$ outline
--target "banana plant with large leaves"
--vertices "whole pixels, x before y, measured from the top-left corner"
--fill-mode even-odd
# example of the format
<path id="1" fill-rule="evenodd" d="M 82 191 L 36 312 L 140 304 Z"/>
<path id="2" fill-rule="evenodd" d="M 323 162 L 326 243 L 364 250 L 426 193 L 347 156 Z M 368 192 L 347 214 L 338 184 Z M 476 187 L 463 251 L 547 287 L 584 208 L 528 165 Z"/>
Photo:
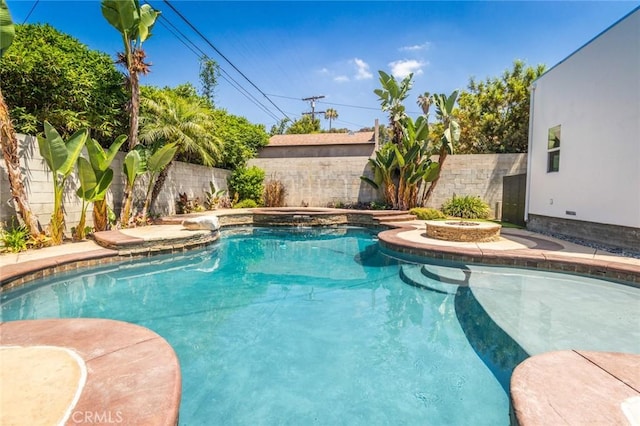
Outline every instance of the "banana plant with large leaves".
<path id="1" fill-rule="evenodd" d="M 397 145 L 401 144 L 404 126 L 404 121 L 407 117 L 406 110 L 403 101 L 407 98 L 412 85 L 412 81 L 413 73 L 406 76 L 403 80 L 399 82 L 392 76 L 383 71 L 379 71 L 379 80 L 383 89 L 375 89 L 374 92 L 378 96 L 381 103 L 381 109 L 389 114 L 389 122 L 392 133 L 392 141 Z"/>
<path id="2" fill-rule="evenodd" d="M 361 176 L 360 179 L 378 190 L 382 189 L 384 200 L 387 205 L 397 208 L 397 198 L 396 185 L 394 181 L 394 174 L 397 165 L 395 151 L 395 146 L 392 142 L 388 142 L 375 152 L 375 158 L 369 158 L 368 162 L 374 174 L 373 180 L 366 176 Z"/>
<path id="3" fill-rule="evenodd" d="M 146 219 L 153 186 L 158 175 L 171 161 L 176 153 L 177 147 L 175 143 L 171 143 L 162 146 L 152 153 L 146 148 L 130 151 L 125 157 L 124 164 L 127 192 L 133 194 L 133 188 L 138 177 L 146 173 L 150 174 L 143 209 L 140 215 Z M 121 226 L 125 227 L 131 225 L 131 211 L 133 203 L 133 196 L 124 200 L 126 201 L 122 208 L 120 220 Z"/>
<path id="4" fill-rule="evenodd" d="M 126 181 L 125 186 L 123 203 L 119 219 L 121 227 L 128 227 L 131 219 L 131 210 L 133 202 L 133 188 L 138 177 L 146 172 L 146 162 L 143 156 L 137 148 L 128 152 L 124 159 L 123 169 Z"/>
<path id="5" fill-rule="evenodd" d="M 153 187 L 158 176 L 173 159 L 177 151 L 178 147 L 176 143 L 169 143 L 160 148 L 150 156 L 147 162 L 147 171 L 149 175 L 149 180 L 144 204 L 142 212 L 142 217 L 146 219 L 151 201 Z"/>
<path id="6" fill-rule="evenodd" d="M 87 128 L 79 130 L 69 137 L 67 141 L 64 141 L 57 131 L 46 120 L 44 123 L 44 137 L 38 135 L 38 144 L 40 153 L 48 166 L 52 174 L 52 180 L 54 187 L 54 203 L 53 212 L 51 217 L 50 230 L 52 244 L 61 244 L 64 236 L 64 221 L 63 198 L 65 185 L 68 178 L 71 174 L 88 137 L 88 132 Z"/>
<path id="7" fill-rule="evenodd" d="M 123 143 L 127 140 L 127 135 L 122 135 L 115 139 L 106 152 L 96 140 L 89 138 L 86 142 L 86 146 L 89 160 L 79 156 L 77 166 L 80 186 L 76 194 L 83 200 L 80 220 L 76 229 L 75 238 L 81 240 L 85 238 L 86 211 L 89 203 L 93 203 L 93 211 L 94 227 L 96 231 L 102 231 L 107 229 L 108 221 L 108 208 L 106 200 L 107 192 L 113 180 L 114 173 L 110 166 Z"/>
<path id="8" fill-rule="evenodd" d="M 453 114 L 453 112 L 458 95 L 458 91 L 454 91 L 451 95 L 439 94 L 433 95 L 433 102 L 436 108 L 436 118 L 443 124 L 443 132 L 439 141 L 439 146 L 435 146 L 435 150 L 438 155 L 438 163 L 439 167 L 436 175 L 429 187 L 423 194 L 422 205 L 426 205 L 433 193 L 440 178 L 440 173 L 448 155 L 454 154 L 455 147 L 458 143 L 460 139 L 460 126 L 457 120 Z"/>
<path id="9" fill-rule="evenodd" d="M 420 116 L 414 121 L 408 117 L 404 120 L 404 128 L 402 144 L 395 147 L 395 153 L 397 160 L 399 176 L 398 187 L 398 207 L 401 209 L 409 209 L 417 206 L 418 202 L 418 194 L 420 189 L 424 182 L 433 177 L 437 166 L 430 159 L 428 146 L 429 128 L 426 116 Z"/>

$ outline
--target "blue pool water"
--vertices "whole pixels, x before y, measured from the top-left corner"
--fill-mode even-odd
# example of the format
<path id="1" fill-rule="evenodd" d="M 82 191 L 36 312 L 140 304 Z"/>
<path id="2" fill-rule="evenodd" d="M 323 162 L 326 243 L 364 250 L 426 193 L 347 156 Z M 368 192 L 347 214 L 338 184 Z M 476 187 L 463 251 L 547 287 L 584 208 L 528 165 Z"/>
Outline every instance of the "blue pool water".
<path id="1" fill-rule="evenodd" d="M 360 228 L 318 229 L 285 229 L 243 228 L 223 232 L 220 242 L 207 249 L 68 274 L 2 293 L 2 320 L 73 317 L 99 317 L 127 321 L 148 327 L 164 337 L 175 348 L 182 368 L 183 388 L 180 416 L 181 425 L 280 425 L 284 424 L 355 425 L 399 424 L 414 425 L 508 425 L 508 381 L 513 368 L 530 354 L 549 350 L 575 348 L 640 352 L 640 331 L 636 311 L 640 303 L 639 289 L 582 277 L 468 265 L 418 264 L 396 260 L 380 251 L 374 233 Z"/>

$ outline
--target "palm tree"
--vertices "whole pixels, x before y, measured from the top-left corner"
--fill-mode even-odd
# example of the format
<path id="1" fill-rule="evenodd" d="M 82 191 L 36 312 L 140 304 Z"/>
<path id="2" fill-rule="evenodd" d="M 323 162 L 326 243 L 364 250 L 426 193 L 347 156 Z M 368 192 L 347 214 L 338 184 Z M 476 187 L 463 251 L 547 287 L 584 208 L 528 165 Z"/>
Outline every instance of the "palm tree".
<path id="1" fill-rule="evenodd" d="M 128 150 L 132 150 L 138 142 L 140 95 L 139 74 L 148 75 L 150 65 L 145 62 L 146 54 L 142 48 L 142 44 L 151 34 L 151 30 L 160 12 L 153 10 L 149 4 L 140 5 L 138 0 L 102 0 L 102 13 L 106 20 L 121 33 L 125 51 L 118 55 L 118 62 L 126 66 L 128 77 L 128 82 L 131 93 L 131 98 L 129 107 L 130 119 L 130 128 Z"/>
<path id="2" fill-rule="evenodd" d="M 163 186 L 171 166 L 178 155 L 188 161 L 196 161 L 209 166 L 214 165 L 221 154 L 222 142 L 213 134 L 214 124 L 212 110 L 199 99 L 182 97 L 174 93 L 166 91 L 160 91 L 142 98 L 142 110 L 140 136 L 141 141 L 149 146 L 164 145 L 168 143 L 176 143 L 177 150 L 171 161 L 158 176 L 153 189 L 150 205 L 154 203 Z"/>
<path id="3" fill-rule="evenodd" d="M 338 118 L 338 113 L 335 109 L 331 108 L 329 108 L 325 111 L 324 115 L 325 119 L 328 119 L 329 121 L 329 130 L 331 130 L 331 126 L 332 120 L 334 120 Z"/>
<path id="4" fill-rule="evenodd" d="M 41 234 L 39 225 L 36 217 L 31 210 L 26 191 L 23 181 L 18 153 L 18 144 L 15 131 L 13 127 L 9 113 L 8 107 L 0 89 L 0 142 L 9 180 L 11 193 L 17 211 L 32 237 L 37 237 Z M 4 0 L 0 0 L 0 55 L 8 49 L 13 40 L 14 28 L 8 8 Z"/>

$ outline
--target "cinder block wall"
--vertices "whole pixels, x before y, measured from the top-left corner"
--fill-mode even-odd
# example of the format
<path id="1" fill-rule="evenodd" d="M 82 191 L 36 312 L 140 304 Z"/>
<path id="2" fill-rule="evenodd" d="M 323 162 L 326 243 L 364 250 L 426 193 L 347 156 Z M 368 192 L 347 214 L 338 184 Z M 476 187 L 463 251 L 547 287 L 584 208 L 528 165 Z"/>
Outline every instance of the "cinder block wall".
<path id="1" fill-rule="evenodd" d="M 371 202 L 380 198 L 378 193 L 369 185 L 361 181 L 360 176 L 372 177 L 372 172 L 368 164 L 368 157 L 341 157 L 289 158 L 264 158 L 251 160 L 248 165 L 255 165 L 265 170 L 266 179 L 273 178 L 282 181 L 287 192 L 286 201 L 287 206 L 326 206 L 331 203 L 344 202 Z M 480 155 L 454 155 L 447 158 L 440 182 L 429 206 L 439 208 L 445 200 L 454 195 L 477 195 L 487 202 L 493 210 L 502 197 L 502 176 L 526 172 L 526 154 L 484 154 Z M 177 162 L 171 168 L 164 188 L 152 212 L 166 216 L 174 213 L 178 193 L 187 193 L 190 198 L 200 197 L 204 201 L 204 193 L 209 190 L 209 182 L 213 182 L 217 189 L 226 189 L 230 171 Z M 29 136 L 19 136 L 19 152 L 30 203 L 42 226 L 49 224 L 53 200 L 51 177 L 45 162 L 39 154 L 36 139 Z M 78 184 L 75 175 L 69 178 L 65 198 L 67 231 L 78 222 L 82 203 L 75 194 Z M 0 164 L 0 221 L 6 222 L 15 215 L 3 160 Z M 116 176 L 108 198 L 118 213 L 125 179 L 121 173 L 124 154 L 120 153 L 112 165 Z M 147 181 L 143 175 L 136 184 L 135 195 L 140 208 L 145 194 Z M 88 225 L 92 225 L 92 217 L 88 214 Z"/>
<path id="2" fill-rule="evenodd" d="M 283 183 L 287 192 L 286 203 L 290 206 L 298 206 L 305 204 L 312 206 L 325 206 L 330 203 L 341 202 L 370 202 L 380 198 L 376 191 L 369 185 L 360 180 L 360 176 L 365 175 L 372 178 L 372 172 L 368 164 L 368 157 L 326 157 L 324 158 L 292 158 L 280 159 L 268 158 L 252 159 L 249 164 L 257 166 L 265 170 L 267 178 L 274 177 Z M 525 173 L 527 165 L 526 154 L 481 154 L 479 155 L 455 155 L 447 157 L 439 183 L 428 205 L 439 209 L 444 201 L 455 195 L 477 195 L 487 202 L 494 213 L 496 203 L 502 200 L 502 176 Z"/>
<path id="3" fill-rule="evenodd" d="M 186 192 L 190 198 L 200 197 L 203 201 L 205 191 L 209 191 L 209 182 L 213 182 L 217 189 L 226 189 L 227 179 L 230 172 L 226 170 L 184 163 L 176 162 L 170 169 L 167 180 L 152 212 L 163 215 L 174 214 L 178 192 L 182 193 Z M 39 153 L 36 137 L 19 135 L 19 152 L 24 182 L 27 189 L 30 204 L 43 227 L 49 224 L 53 206 L 53 188 L 51 172 Z M 67 232 L 78 223 L 81 211 L 81 201 L 75 193 L 79 185 L 75 172 L 68 180 L 64 198 L 65 215 Z M 7 223 L 15 215 L 4 161 L 0 161 L 0 221 Z M 119 153 L 112 165 L 115 176 L 107 198 L 118 213 L 124 188 L 123 163 L 124 153 Z M 138 179 L 134 192 L 138 207 L 142 207 L 148 181 L 144 175 Z M 91 206 L 88 207 L 87 225 L 92 226 Z"/>
<path id="4" fill-rule="evenodd" d="M 495 213 L 496 203 L 502 201 L 502 180 L 504 176 L 526 173 L 527 169 L 527 154 L 474 154 L 472 155 L 453 155 L 446 158 L 441 177 L 434 193 L 428 204 L 429 207 L 440 208 L 444 202 L 455 194 L 459 196 L 466 195 L 478 196 L 490 205 L 491 210 Z M 436 156 L 433 161 L 438 161 Z"/>
<path id="5" fill-rule="evenodd" d="M 314 158 L 262 158 L 250 160 L 249 165 L 254 165 L 265 170 L 265 180 L 274 179 L 280 180 L 284 185 L 286 192 L 285 203 L 289 206 L 300 206 L 304 205 L 320 207 L 326 206 L 330 203 L 343 202 L 369 202 L 379 199 L 376 190 L 369 185 L 361 181 L 360 176 L 366 175 L 372 178 L 372 172 L 368 165 L 368 157 L 318 157 Z"/>

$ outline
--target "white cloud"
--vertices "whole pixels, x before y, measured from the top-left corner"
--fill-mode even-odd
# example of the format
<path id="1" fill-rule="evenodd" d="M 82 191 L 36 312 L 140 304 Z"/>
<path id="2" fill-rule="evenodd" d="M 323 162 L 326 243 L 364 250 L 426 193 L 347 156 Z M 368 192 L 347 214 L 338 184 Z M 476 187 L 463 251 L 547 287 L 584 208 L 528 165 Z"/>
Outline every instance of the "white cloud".
<path id="1" fill-rule="evenodd" d="M 424 63 L 426 62 L 412 59 L 407 60 L 400 60 L 389 63 L 391 70 L 392 75 L 397 78 L 403 78 L 407 76 L 411 73 L 418 75 L 423 74 L 422 67 L 428 64 Z"/>
<path id="2" fill-rule="evenodd" d="M 341 75 L 334 77 L 333 81 L 341 83 L 350 81 L 349 77 L 348 77 L 344 75 Z"/>
<path id="3" fill-rule="evenodd" d="M 428 49 L 431 45 L 431 43 L 429 42 L 424 42 L 424 43 L 416 45 L 404 46 L 398 49 L 401 51 L 419 51 Z"/>
<path id="4" fill-rule="evenodd" d="M 371 72 L 369 70 L 369 65 L 364 61 L 358 58 L 354 58 L 353 62 L 356 66 L 357 70 L 355 77 L 356 81 L 357 80 L 371 79 L 373 76 Z"/>
<path id="5" fill-rule="evenodd" d="M 318 69 L 318 73 L 323 74 L 330 74 L 329 68 L 328 70 L 325 66 L 324 68 L 323 68 L 319 70 Z"/>

